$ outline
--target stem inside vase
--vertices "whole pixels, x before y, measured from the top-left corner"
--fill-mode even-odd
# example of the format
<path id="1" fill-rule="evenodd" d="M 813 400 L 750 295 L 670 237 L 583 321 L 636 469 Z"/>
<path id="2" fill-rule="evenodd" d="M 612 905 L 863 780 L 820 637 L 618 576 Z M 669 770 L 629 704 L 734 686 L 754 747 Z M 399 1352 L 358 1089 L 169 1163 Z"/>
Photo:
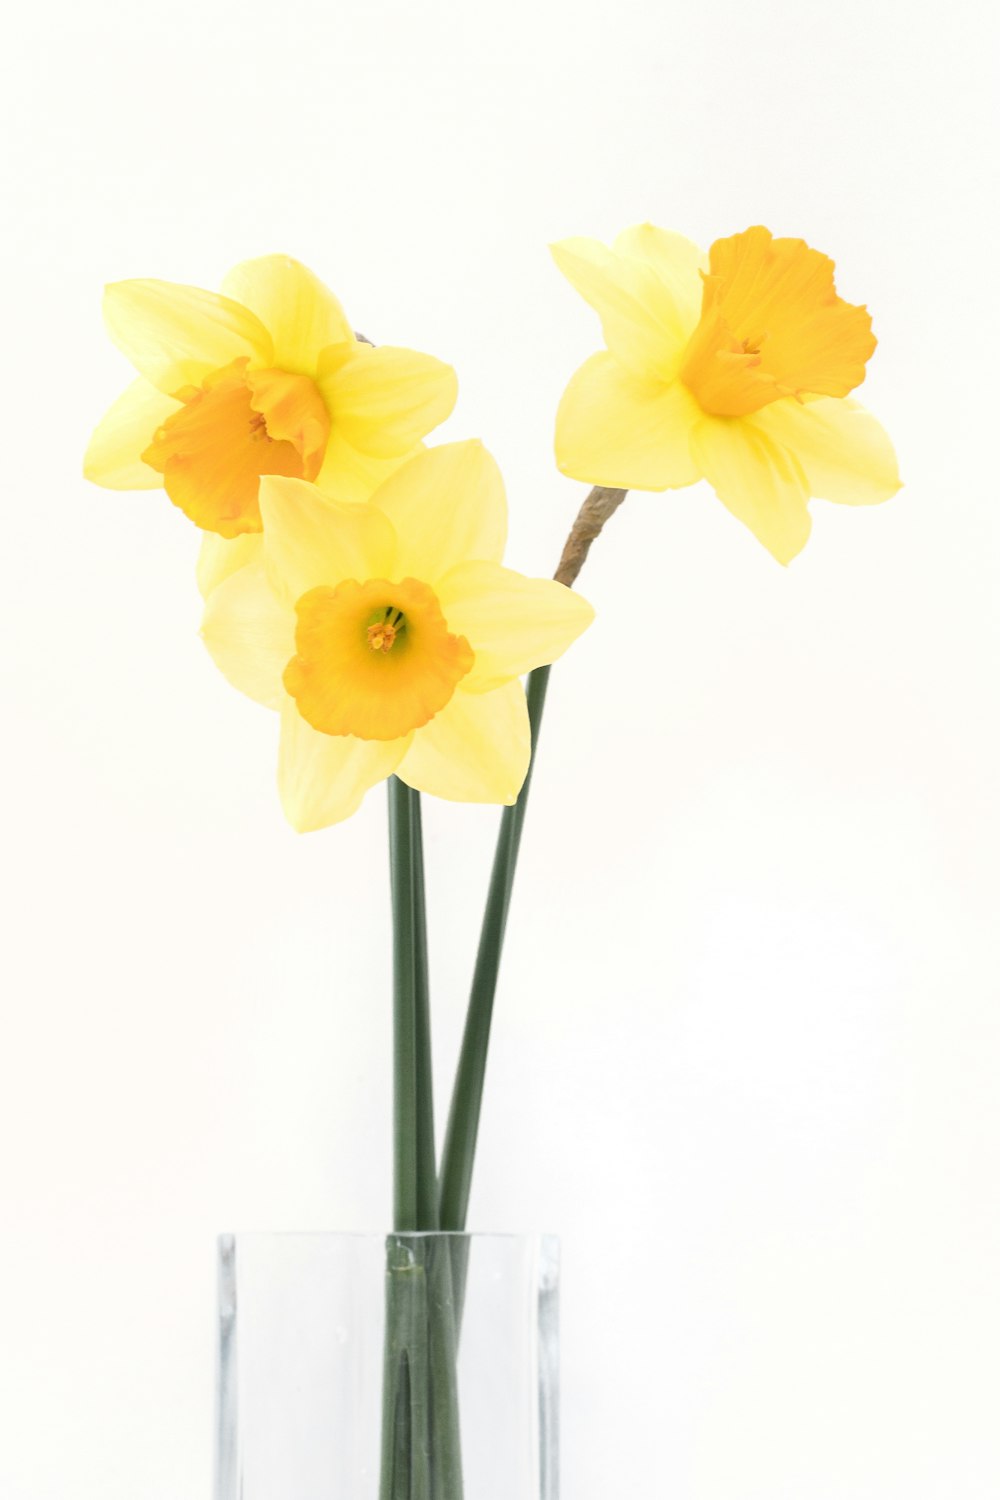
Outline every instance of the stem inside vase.
<path id="1" fill-rule="evenodd" d="M 391 1235 L 386 1244 L 386 1326 L 383 1389 L 382 1454 L 380 1500 L 462 1500 L 463 1490 L 457 1379 L 457 1357 L 451 1247 L 450 1241 Z"/>

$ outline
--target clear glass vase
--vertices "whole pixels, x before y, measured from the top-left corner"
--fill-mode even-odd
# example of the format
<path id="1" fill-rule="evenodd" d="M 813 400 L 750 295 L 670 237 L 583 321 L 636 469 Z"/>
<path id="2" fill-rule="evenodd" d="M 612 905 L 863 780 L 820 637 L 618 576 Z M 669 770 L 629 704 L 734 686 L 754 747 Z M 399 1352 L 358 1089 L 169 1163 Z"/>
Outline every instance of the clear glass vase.
<path id="1" fill-rule="evenodd" d="M 215 1500 L 558 1500 L 558 1241 L 550 1237 L 436 1234 L 246 1234 L 219 1238 L 219 1361 Z"/>

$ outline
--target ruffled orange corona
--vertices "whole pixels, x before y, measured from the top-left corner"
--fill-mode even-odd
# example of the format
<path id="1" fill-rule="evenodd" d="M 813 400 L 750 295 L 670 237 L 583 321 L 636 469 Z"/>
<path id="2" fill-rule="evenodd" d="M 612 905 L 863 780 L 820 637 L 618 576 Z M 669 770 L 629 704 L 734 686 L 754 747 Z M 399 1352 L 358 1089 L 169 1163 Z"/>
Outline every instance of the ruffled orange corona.
<path id="1" fill-rule="evenodd" d="M 428 723 L 445 706 L 474 663 L 474 653 L 465 637 L 450 633 L 436 595 L 428 585 L 411 577 L 394 582 L 387 579 L 345 580 L 335 587 L 321 586 L 306 593 L 296 603 L 296 652 L 283 674 L 284 685 L 305 720 L 323 733 L 379 740 L 394 739 Z"/>

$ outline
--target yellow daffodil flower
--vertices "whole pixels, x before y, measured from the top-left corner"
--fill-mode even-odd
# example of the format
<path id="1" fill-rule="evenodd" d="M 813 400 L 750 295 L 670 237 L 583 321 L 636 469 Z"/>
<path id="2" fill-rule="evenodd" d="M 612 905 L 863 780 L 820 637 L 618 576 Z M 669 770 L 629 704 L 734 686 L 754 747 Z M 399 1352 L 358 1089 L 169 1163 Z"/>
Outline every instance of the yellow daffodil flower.
<path id="1" fill-rule="evenodd" d="M 495 463 L 479 442 L 462 442 L 422 452 L 400 467 L 364 505 L 338 502 L 303 480 L 265 475 L 259 486 L 264 529 L 259 556 L 229 574 L 207 596 L 202 635 L 216 663 L 237 688 L 280 713 L 279 791 L 288 820 L 300 831 L 316 830 L 352 815 L 370 787 L 394 773 L 416 789 L 450 800 L 512 804 L 530 762 L 530 734 L 521 674 L 556 659 L 589 624 L 594 611 L 581 597 L 554 581 L 527 578 L 501 566 L 508 522 L 503 484 Z"/>
<path id="2" fill-rule="evenodd" d="M 601 486 L 660 491 L 707 479 L 725 505 L 784 564 L 804 547 L 811 525 L 807 504 L 811 495 L 846 504 L 871 504 L 890 498 L 901 486 L 892 444 L 880 424 L 847 394 L 860 384 L 876 343 L 867 311 L 842 300 L 834 289 L 834 262 L 800 240 L 774 237 L 761 226 L 713 243 L 707 257 L 685 237 L 645 224 L 621 233 L 611 249 L 592 239 L 570 238 L 551 247 L 558 267 L 601 317 L 607 350 L 590 358 L 572 378 L 559 407 L 555 436 L 558 467 L 568 475 Z"/>
<path id="3" fill-rule="evenodd" d="M 310 271 L 287 256 L 271 255 L 240 264 L 225 278 L 222 294 L 155 280 L 121 281 L 105 289 L 104 314 L 111 337 L 141 375 L 112 406 L 92 436 L 83 470 L 92 481 L 112 489 L 164 488 L 171 500 L 205 532 L 232 539 L 262 530 L 257 488 L 262 475 L 278 475 L 313 481 L 342 500 L 362 500 L 452 411 L 458 387 L 453 369 L 434 358 L 402 348 L 372 346 L 357 339 L 338 301 Z"/>

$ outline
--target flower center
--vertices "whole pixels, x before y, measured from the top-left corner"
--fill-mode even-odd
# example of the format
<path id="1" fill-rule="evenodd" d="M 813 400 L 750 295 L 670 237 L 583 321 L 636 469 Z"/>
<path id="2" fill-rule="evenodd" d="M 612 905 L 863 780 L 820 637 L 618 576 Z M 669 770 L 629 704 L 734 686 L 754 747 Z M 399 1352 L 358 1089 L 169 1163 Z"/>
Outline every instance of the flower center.
<path id="1" fill-rule="evenodd" d="M 834 262 L 797 239 L 774 239 L 766 228 L 756 227 L 714 244 L 710 251 L 710 272 L 704 277 L 702 315 L 684 354 L 679 374 L 706 412 L 721 416 L 744 416 L 780 398 L 800 398 L 805 393 L 845 396 L 864 379 L 865 364 L 876 346 L 867 309 L 844 302 L 834 291 Z"/>
<path id="2" fill-rule="evenodd" d="M 373 740 L 398 739 L 425 724 L 449 702 L 459 682 L 473 666 L 474 654 L 466 638 L 450 633 L 435 594 L 427 584 L 411 578 L 396 582 L 380 579 L 343 581 L 336 587 L 315 587 L 297 601 L 296 653 L 285 669 L 283 684 L 307 722 L 321 732 Z"/>
<path id="3" fill-rule="evenodd" d="M 244 357 L 219 370 L 184 395 L 184 404 L 159 428 L 141 458 L 164 476 L 166 494 L 201 528 L 228 537 L 262 530 L 257 495 L 260 476 L 268 473 L 313 480 L 321 466 L 330 429 L 330 418 L 320 393 L 310 378 L 277 370 L 249 371 Z"/>
<path id="4" fill-rule="evenodd" d="M 370 624 L 367 629 L 367 638 L 369 646 L 372 650 L 386 653 L 391 650 L 397 636 L 405 627 L 405 617 L 402 612 L 388 605 L 384 612 L 383 618 Z"/>

